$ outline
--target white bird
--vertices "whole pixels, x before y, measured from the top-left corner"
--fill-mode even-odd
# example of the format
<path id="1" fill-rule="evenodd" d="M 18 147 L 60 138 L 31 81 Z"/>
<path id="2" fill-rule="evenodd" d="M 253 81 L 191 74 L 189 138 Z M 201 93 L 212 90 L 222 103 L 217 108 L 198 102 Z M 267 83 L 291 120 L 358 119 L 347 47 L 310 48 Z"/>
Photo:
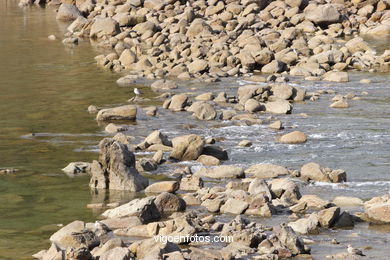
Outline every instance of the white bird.
<path id="1" fill-rule="evenodd" d="M 350 245 L 348 245 L 347 249 L 348 253 L 352 255 L 356 255 L 365 256 L 363 253 L 360 249 L 354 248 Z"/>
<path id="2" fill-rule="evenodd" d="M 134 88 L 134 92 L 136 96 L 140 96 L 139 95 L 143 93 L 141 92 L 140 91 L 138 88 Z"/>

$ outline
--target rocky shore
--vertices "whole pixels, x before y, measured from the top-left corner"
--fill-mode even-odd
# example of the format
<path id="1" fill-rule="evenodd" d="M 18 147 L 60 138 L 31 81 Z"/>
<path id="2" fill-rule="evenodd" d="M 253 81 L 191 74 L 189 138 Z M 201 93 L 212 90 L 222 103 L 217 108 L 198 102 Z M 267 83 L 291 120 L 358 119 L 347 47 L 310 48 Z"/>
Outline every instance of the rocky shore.
<path id="1" fill-rule="evenodd" d="M 294 76 L 302 76 L 310 80 L 322 79 L 335 82 L 348 82 L 348 70 L 389 72 L 390 56 L 389 50 L 380 55 L 361 37 L 368 36 L 382 38 L 390 35 L 390 3 L 386 0 L 354 0 L 310 1 L 306 0 L 272 1 L 268 0 L 246 1 L 188 1 L 162 0 L 106 1 L 78 0 L 48 1 L 48 5 L 59 5 L 57 20 L 73 21 L 69 26 L 65 35 L 64 44 L 76 44 L 80 39 L 89 38 L 98 46 L 111 51 L 108 55 L 100 55 L 96 57 L 97 65 L 118 72 L 129 72 L 136 77 L 160 78 L 173 76 L 181 79 L 200 78 L 207 81 L 213 81 L 221 77 L 245 75 L 254 72 L 261 72 L 267 74 L 285 73 Z M 20 6 L 28 5 L 33 0 L 21 0 Z M 35 2 L 44 3 L 45 0 Z"/>
<path id="2" fill-rule="evenodd" d="M 187 135 L 169 136 L 160 130 L 150 131 L 141 143 L 136 143 L 128 123 L 136 121 L 140 112 L 151 118 L 159 115 L 161 110 L 196 120 L 226 122 L 248 125 L 266 124 L 275 131 L 283 130 L 283 123 L 277 116 L 291 114 L 296 103 L 314 102 L 324 95 L 333 95 L 329 107 L 343 110 L 366 93 L 351 93 L 340 95 L 331 90 L 308 92 L 303 88 L 288 84 L 288 75 L 301 76 L 308 80 L 326 80 L 332 82 L 345 82 L 349 81 L 348 70 L 389 72 L 390 56 L 389 50 L 379 55 L 361 36 L 385 37 L 390 33 L 390 2 L 382 0 L 357 1 L 183 1 L 138 0 L 88 1 L 47 1 L 47 5 L 59 6 L 57 19 L 70 22 L 63 44 L 74 44 L 88 38 L 106 53 L 96 57 L 97 64 L 107 69 L 127 74 L 116 82 L 122 86 L 132 85 L 138 78 L 158 79 L 151 86 L 162 106 L 144 106 L 146 99 L 137 95 L 128 101 L 129 105 L 101 109 L 91 105 L 88 109 L 112 136 L 103 139 L 99 144 L 99 157 L 91 163 L 73 162 L 63 169 L 70 176 L 90 174 L 90 190 L 137 192 L 138 197 L 124 204 L 89 203 L 88 208 L 101 210 L 102 214 L 94 224 L 77 220 L 64 226 L 50 237 L 51 247 L 34 255 L 38 259 L 280 259 L 294 257 L 312 259 L 310 245 L 314 243 L 308 236 L 328 231 L 354 227 L 356 223 L 390 224 L 390 203 L 389 194 L 365 202 L 356 197 L 337 197 L 331 202 L 315 194 L 301 194 L 301 188 L 314 182 L 347 183 L 347 172 L 341 169 L 332 169 L 314 162 L 306 163 L 298 169 L 289 169 L 282 165 L 259 163 L 243 167 L 229 164 L 230 156 L 226 149 L 218 145 L 219 139 L 194 134 L 189 127 Z M 206 92 L 195 96 L 189 93 L 177 92 L 177 80 L 194 79 L 209 82 L 230 76 L 241 76 L 248 84 L 238 87 L 235 94 Z M 229 243 L 162 242 L 155 239 L 160 236 L 179 237 L 231 236 L 234 240 Z M 286 145 L 303 145 L 309 138 L 303 131 L 289 129 L 278 136 L 275 142 Z M 328 258 L 360 259 L 359 250 L 347 250 L 346 244 L 344 252 L 329 252 Z M 169 180 L 157 181 L 151 177 L 157 169 L 169 164 L 175 166 L 175 170 L 165 173 Z M 271 218 L 277 216 L 285 216 L 284 220 L 272 226 L 263 225 L 255 218 Z M 185 166 L 186 162 L 195 162 L 203 166 L 195 170 Z M 252 146 L 250 140 L 242 140 L 236 145 L 243 148 Z M 21 0 L 20 6 L 32 4 L 31 0 Z M 345 205 L 354 208 L 354 214 L 345 209 Z M 146 156 L 135 156 L 136 152 L 145 152 Z M 334 239 L 328 243 L 340 243 Z"/>
<path id="3" fill-rule="evenodd" d="M 106 129 L 112 136 L 102 140 L 99 145 L 100 152 L 97 160 L 91 163 L 73 162 L 63 169 L 68 175 L 75 176 L 85 172 L 91 176 L 89 185 L 92 190 L 107 190 L 131 192 L 142 192 L 140 197 L 121 205 L 117 203 L 109 204 L 104 203 L 88 204 L 88 208 L 101 210 L 102 214 L 96 223 L 73 222 L 63 227 L 49 238 L 53 246 L 34 255 L 38 259 L 55 259 L 64 255 L 69 259 L 253 259 L 277 259 L 297 256 L 311 259 L 310 246 L 314 241 L 306 237 L 330 230 L 353 228 L 355 224 L 365 221 L 372 223 L 388 224 L 389 194 L 366 202 L 356 197 L 337 197 L 332 201 L 325 200 L 315 194 L 300 194 L 301 187 L 316 182 L 347 183 L 347 174 L 344 170 L 325 167 L 314 162 L 306 163 L 299 169 L 289 169 L 280 165 L 260 163 L 244 167 L 229 164 L 229 153 L 218 144 L 218 139 L 192 134 L 171 137 L 158 130 L 150 132 L 141 143 L 134 143 L 135 138 L 129 135 L 131 128 L 116 123 L 137 120 L 138 109 L 155 112 L 148 117 L 157 117 L 162 109 L 175 113 L 178 118 L 185 116 L 198 120 L 212 120 L 235 121 L 249 125 L 269 123 L 269 127 L 277 131 L 283 128 L 281 121 L 276 119 L 274 115 L 291 113 L 294 102 L 314 101 L 325 92 L 307 93 L 303 89 L 285 84 L 272 84 L 268 86 L 254 85 L 245 85 L 238 88 L 236 96 L 228 96 L 224 93 L 204 93 L 196 96 L 183 94 L 168 96 L 160 107 L 129 105 L 90 111 L 96 114 L 96 120 L 107 124 Z M 231 236 L 233 241 L 225 244 L 185 242 L 162 242 L 155 239 L 160 236 L 179 237 Z M 307 136 L 298 130 L 280 136 L 275 142 L 298 145 L 307 142 Z M 164 172 L 168 180 L 158 181 L 150 177 L 166 164 L 177 165 L 174 171 Z M 273 226 L 264 225 L 252 218 L 271 218 L 277 216 L 286 216 L 288 220 Z M 345 252 L 333 254 L 328 258 L 345 258 L 360 259 L 359 255 L 348 253 L 345 248 Z M 194 171 L 180 164 L 187 161 L 195 161 L 203 166 Z M 334 102 L 357 98 L 353 93 L 343 96 L 334 94 Z M 345 210 L 345 206 L 364 209 L 355 213 Z M 250 147 L 250 141 L 243 140 L 237 146 Z M 164 84 L 175 85 L 173 81 L 164 81 Z M 146 152 L 144 157 L 134 155 L 141 152 Z M 330 243 L 340 243 L 333 239 Z M 268 119 L 259 119 L 267 115 Z"/>

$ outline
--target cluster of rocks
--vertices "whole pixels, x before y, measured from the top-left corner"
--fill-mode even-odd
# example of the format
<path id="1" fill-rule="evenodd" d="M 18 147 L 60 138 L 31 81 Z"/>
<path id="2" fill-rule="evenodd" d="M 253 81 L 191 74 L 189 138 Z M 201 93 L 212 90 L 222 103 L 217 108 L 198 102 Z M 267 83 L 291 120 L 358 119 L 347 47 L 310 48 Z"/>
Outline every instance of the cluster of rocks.
<path id="1" fill-rule="evenodd" d="M 366 220 L 384 223 L 388 223 L 389 196 L 378 197 L 364 203 L 365 213 L 353 215 L 341 208 L 345 206 L 363 206 L 363 202 L 357 198 L 337 197 L 331 202 L 322 199 L 316 195 L 301 195 L 298 182 L 293 179 L 298 178 L 306 182 L 316 181 L 323 182 L 346 182 L 346 174 L 344 170 L 336 170 L 321 166 L 313 162 L 303 165 L 300 170 L 289 170 L 285 167 L 272 164 L 257 164 L 244 168 L 232 165 L 219 165 L 228 158 L 227 152 L 214 144 L 215 140 L 211 138 L 207 139 L 194 134 L 175 137 L 171 140 L 159 130 L 150 133 L 141 143 L 132 144 L 132 139 L 121 133 L 101 141 L 99 159 L 90 164 L 78 162 L 69 165 L 64 170 L 73 174 L 87 172 L 91 173 L 90 188 L 95 189 L 107 189 L 131 191 L 144 191 L 147 197 L 133 200 L 103 212 L 102 219 L 94 224 L 77 221 L 65 226 L 51 237 L 52 246 L 34 255 L 37 259 L 45 259 L 61 255 L 76 259 L 191 259 L 195 256 L 210 257 L 217 259 L 234 259 L 249 255 L 259 259 L 269 259 L 286 258 L 301 254 L 310 253 L 309 249 L 298 235 L 317 234 L 323 229 L 353 227 L 356 221 Z M 294 100 L 294 94 L 284 94 L 279 88 L 252 86 L 245 86 L 239 89 L 235 105 L 245 104 L 250 100 L 267 103 L 285 100 Z M 149 185 L 149 180 L 138 172 L 152 171 L 168 160 L 172 162 L 183 161 L 197 161 L 205 166 L 192 173 L 190 168 L 178 170 L 175 179 L 155 182 Z M 233 236 L 233 242 L 226 243 L 226 247 L 222 249 L 199 249 L 197 244 L 189 242 L 164 243 L 155 239 L 160 236 Z M 289 214 L 291 221 L 276 227 L 267 227 L 248 220 L 243 215 L 262 217 L 271 217 L 276 214 Z M 152 158 L 144 157 L 136 161 L 133 151 L 137 150 L 154 152 Z M 206 181 L 213 179 L 229 180 L 225 186 L 216 185 L 208 186 Z M 227 223 L 218 222 L 214 214 L 223 214 L 235 218 Z M 283 85 L 279 85 L 287 93 L 299 92 Z M 110 120 L 121 119 L 113 113 L 99 113 L 108 115 Z M 197 213 L 187 207 L 198 207 Z M 190 105 L 186 105 L 175 111 L 180 111 Z M 125 237 L 138 238 L 129 240 Z M 119 113 L 126 117 L 127 113 Z M 187 243 L 186 247 L 179 246 Z"/>
<path id="2" fill-rule="evenodd" d="M 266 0 L 253 1 L 247 0 L 215 1 L 135 0 L 102 1 L 82 0 L 62 0 L 56 18 L 65 21 L 73 21 L 66 34 L 65 43 L 76 43 L 78 38 L 87 37 L 99 41 L 97 45 L 114 50 L 107 55 L 99 55 L 96 59 L 98 64 L 115 71 L 131 70 L 139 74 L 154 77 L 174 76 L 183 79 L 200 76 L 206 79 L 237 75 L 255 71 L 266 73 L 275 73 L 288 72 L 292 75 L 310 77 L 323 76 L 325 80 L 343 82 L 348 80 L 348 75 L 340 71 L 353 69 L 360 70 L 380 69 L 388 72 L 390 61 L 390 50 L 379 56 L 360 36 L 345 41 L 342 37 L 355 36 L 359 34 L 383 37 L 390 34 L 390 3 L 386 0 L 332 0 L 325 3 L 321 0 L 278 1 Z M 30 2 L 33 0 L 21 0 L 21 4 Z"/>
<path id="3" fill-rule="evenodd" d="M 303 240 L 288 226 L 284 224 L 273 227 L 266 227 L 251 221 L 243 216 L 238 216 L 226 223 L 218 222 L 213 215 L 202 215 L 194 211 L 182 212 L 185 208 L 174 194 L 163 193 L 157 196 L 133 200 L 116 208 L 105 211 L 102 215 L 102 220 L 95 223 L 85 223 L 81 221 L 75 221 L 63 227 L 50 237 L 51 247 L 47 250 L 42 250 L 33 256 L 38 259 L 115 259 L 119 260 L 132 259 L 199 259 L 200 257 L 210 259 L 237 259 L 244 256 L 253 255 L 259 259 L 272 259 L 285 258 L 310 253 L 310 248 L 304 244 Z M 218 236 L 233 237 L 225 248 L 219 250 L 199 248 L 203 243 L 190 241 L 189 237 Z M 162 236 L 181 238 L 176 243 L 158 240 Z M 127 237 L 138 237 L 136 241 L 127 239 Z M 183 248 L 178 245 L 188 245 Z M 163 219 L 164 214 L 168 217 Z"/>

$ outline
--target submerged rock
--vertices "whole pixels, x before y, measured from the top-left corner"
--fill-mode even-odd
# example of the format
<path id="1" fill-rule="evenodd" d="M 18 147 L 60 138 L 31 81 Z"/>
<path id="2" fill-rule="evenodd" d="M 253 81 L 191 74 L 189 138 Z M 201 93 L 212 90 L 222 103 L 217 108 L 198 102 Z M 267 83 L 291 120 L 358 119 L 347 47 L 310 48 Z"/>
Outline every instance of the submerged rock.
<path id="1" fill-rule="evenodd" d="M 91 169 L 91 163 L 83 162 L 70 162 L 66 167 L 62 169 L 68 176 L 72 177 L 78 175 L 82 173 L 89 173 Z"/>

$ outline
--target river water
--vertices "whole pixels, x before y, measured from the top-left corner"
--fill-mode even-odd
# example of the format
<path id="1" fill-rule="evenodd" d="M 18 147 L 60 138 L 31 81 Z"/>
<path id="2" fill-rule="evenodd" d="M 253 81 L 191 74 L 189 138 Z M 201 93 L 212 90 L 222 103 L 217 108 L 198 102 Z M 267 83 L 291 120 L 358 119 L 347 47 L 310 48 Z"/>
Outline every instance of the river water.
<path id="1" fill-rule="evenodd" d="M 86 41 L 72 48 L 63 46 L 60 40 L 51 41 L 46 38 L 51 34 L 61 37 L 67 25 L 56 21 L 54 9 L 48 8 L 18 8 L 15 0 L 1 0 L 0 8 L 0 167 L 12 167 L 21 170 L 13 175 L 0 177 L 0 259 L 30 259 L 31 254 L 49 247 L 48 238 L 57 228 L 57 224 L 65 224 L 76 219 L 92 222 L 99 213 L 86 208 L 86 204 L 108 198 L 91 193 L 88 187 L 88 177 L 69 178 L 59 170 L 72 161 L 90 161 L 97 158 L 97 143 L 105 136 L 103 129 L 86 110 L 90 104 L 105 106 L 124 104 L 132 95 L 132 88 L 118 87 L 114 82 L 119 76 L 98 68 L 92 58 L 98 54 Z M 140 112 L 139 119 L 129 133 L 139 141 L 153 129 L 160 129 L 171 137 L 190 132 L 212 137 L 224 137 L 219 144 L 229 151 L 230 159 L 227 163 L 246 166 L 257 163 L 269 162 L 297 169 L 306 162 L 315 161 L 325 166 L 344 169 L 348 175 L 348 185 L 318 184 L 301 188 L 303 194 L 316 194 L 330 200 L 339 195 L 355 196 L 365 199 L 386 193 L 390 187 L 390 75 L 374 73 L 351 73 L 351 82 L 344 84 L 335 84 L 292 80 L 291 84 L 297 84 L 311 91 L 322 89 L 332 89 L 342 94 L 354 92 L 363 98 L 358 101 L 351 101 L 349 109 L 339 110 L 329 108 L 331 95 L 323 95 L 318 101 L 295 104 L 292 115 L 278 116 L 286 127 L 285 132 L 295 129 L 304 131 L 308 136 L 308 143 L 301 145 L 284 145 L 275 143 L 275 139 L 280 133 L 270 130 L 264 125 L 248 126 L 219 121 L 199 122 L 190 119 L 189 114 L 177 114 L 161 110 L 159 117 L 152 119 Z M 386 259 L 386 243 L 390 243 L 390 231 L 388 227 L 359 224 L 355 229 L 324 232 L 321 236 L 309 237 L 317 241 L 327 241 L 336 236 L 343 246 L 320 242 L 312 246 L 314 255 L 321 259 L 327 254 L 345 251 L 344 244 L 351 243 L 355 246 L 370 246 L 374 249 L 367 252 L 373 259 Z M 185 92 L 226 91 L 232 95 L 243 81 L 224 80 L 208 86 L 197 83 L 181 83 L 179 91 Z M 238 148 L 237 143 L 244 138 L 253 142 L 253 146 L 248 148 Z M 388 41 L 375 41 L 375 45 L 380 50 L 389 46 Z M 127 199 L 133 195 L 126 194 L 116 197 L 111 194 L 111 201 Z M 361 78 L 372 79 L 372 84 L 359 84 Z M 162 166 L 160 171 L 169 172 L 175 165 Z M 141 86 L 147 97 L 153 96 L 149 88 Z M 300 117 L 299 113 L 308 113 L 308 118 Z M 361 91 L 367 91 L 369 95 L 360 95 Z M 182 124 L 192 124 L 190 130 Z"/>

